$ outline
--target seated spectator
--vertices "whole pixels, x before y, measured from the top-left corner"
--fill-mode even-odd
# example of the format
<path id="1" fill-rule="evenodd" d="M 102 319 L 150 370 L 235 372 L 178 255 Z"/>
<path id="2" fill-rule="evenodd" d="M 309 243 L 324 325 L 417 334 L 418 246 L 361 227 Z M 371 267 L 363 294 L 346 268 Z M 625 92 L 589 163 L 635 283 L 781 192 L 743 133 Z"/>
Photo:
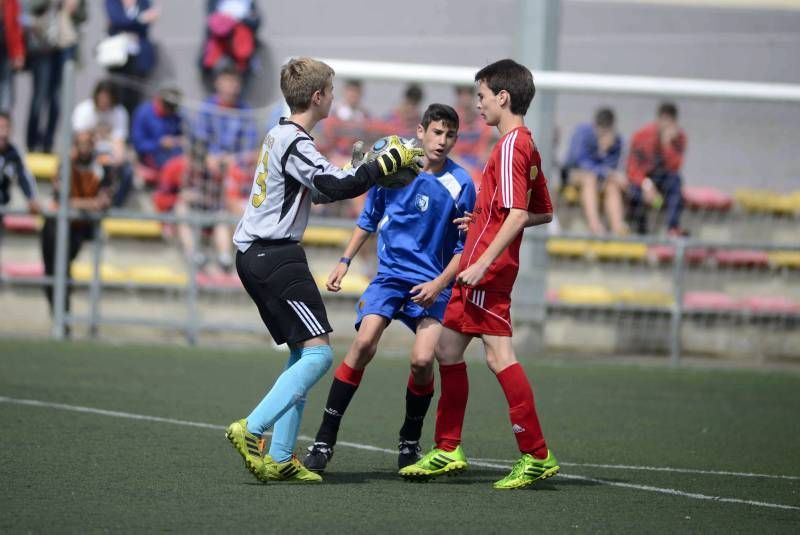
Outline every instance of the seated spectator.
<path id="1" fill-rule="evenodd" d="M 110 182 L 102 166 L 97 159 L 92 131 L 83 131 L 76 133 L 71 156 L 70 187 L 70 208 L 88 212 L 102 212 L 110 206 L 111 202 Z M 56 218 L 46 217 L 41 235 L 41 248 L 46 276 L 53 277 L 55 269 L 56 229 Z M 68 252 L 68 263 L 71 264 L 77 256 L 84 242 L 94 237 L 94 225 L 88 221 L 72 220 L 70 224 Z M 51 209 L 56 210 L 58 206 L 60 179 L 55 176 Z M 53 310 L 53 284 L 45 285 L 45 291 L 52 316 Z M 65 311 L 70 311 L 70 302 L 71 286 L 67 285 Z"/>
<path id="2" fill-rule="evenodd" d="M 318 147 L 336 166 L 343 166 L 351 157 L 353 143 L 357 140 L 373 140 L 379 136 L 367 132 L 369 114 L 362 104 L 363 92 L 362 81 L 351 79 L 345 81 L 341 99 L 336 99 L 332 107 L 328 119 L 321 123 L 322 132 L 318 141 Z"/>
<path id="3" fill-rule="evenodd" d="M 391 131 L 387 133 L 400 135 L 406 137 L 415 137 L 417 125 L 420 123 L 422 116 L 421 104 L 424 96 L 422 89 L 419 85 L 412 83 L 407 86 L 404 92 L 403 99 L 399 105 L 385 118 L 387 124 L 386 125 Z"/>
<path id="4" fill-rule="evenodd" d="M 79 39 L 79 27 L 87 18 L 86 0 L 27 0 L 26 5 L 25 30 L 28 53 L 27 63 L 32 76 L 32 92 L 30 102 L 27 127 L 26 143 L 29 151 L 52 152 L 55 132 L 60 113 L 60 92 L 63 69 L 67 59 L 74 58 Z"/>
<path id="5" fill-rule="evenodd" d="M 680 225 L 680 217 L 683 209 L 681 168 L 687 143 L 686 135 L 678 123 L 678 111 L 676 105 L 667 101 L 659 106 L 656 121 L 646 125 L 633 134 L 627 164 L 627 172 L 631 185 L 629 191 L 629 218 L 638 233 L 643 234 L 647 232 L 647 216 L 646 205 L 659 206 L 664 203 L 667 214 L 668 234 L 673 235 L 683 235 Z"/>
<path id="6" fill-rule="evenodd" d="M 182 96 L 180 90 L 170 85 L 166 85 L 161 88 L 156 96 L 148 102 L 143 103 L 138 107 L 134 116 L 131 134 L 132 143 L 142 165 L 155 171 L 160 171 L 169 160 L 183 153 L 183 121 L 179 112 L 179 108 Z"/>
<path id="7" fill-rule="evenodd" d="M 23 32 L 20 22 L 20 5 L 19 0 L 1 0 L 0 5 L 0 111 L 9 113 L 13 106 L 14 72 L 20 70 L 24 67 L 26 58 L 26 50 Z"/>
<path id="8" fill-rule="evenodd" d="M 106 11 L 108 19 L 108 35 L 113 36 L 124 33 L 128 38 L 128 59 L 123 65 L 109 68 L 109 72 L 126 78 L 125 83 L 121 83 L 120 101 L 130 116 L 143 98 L 138 86 L 148 77 L 155 67 L 157 60 L 156 49 L 149 36 L 150 25 L 160 17 L 160 10 L 152 4 L 151 0 L 105 0 Z"/>
<path id="9" fill-rule="evenodd" d="M 206 39 L 203 49 L 201 61 L 204 79 L 212 81 L 216 74 L 228 67 L 234 67 L 246 82 L 253 69 L 253 64 L 257 47 L 257 32 L 261 22 L 261 17 L 256 3 L 252 0 L 207 0 Z"/>
<path id="10" fill-rule="evenodd" d="M 628 184 L 624 174 L 617 170 L 619 164 L 623 142 L 622 137 L 615 131 L 615 119 L 613 111 L 607 108 L 601 108 L 596 112 L 593 124 L 585 123 L 577 126 L 572 136 L 564 167 L 568 182 L 580 188 L 580 197 L 587 224 L 591 233 L 595 235 L 604 235 L 606 230 L 600 219 L 598 208 L 600 191 L 604 193 L 604 206 L 611 232 L 616 235 L 625 235 L 628 231 L 624 221 L 623 195 Z"/>
<path id="11" fill-rule="evenodd" d="M 219 73 L 215 81 L 216 93 L 204 103 L 199 113 L 193 133 L 192 161 L 185 164 L 189 168 L 188 179 L 184 184 L 175 207 L 176 213 L 186 213 L 190 210 L 212 212 L 241 214 L 251 188 L 251 174 L 257 155 L 258 132 L 250 108 L 241 98 L 241 76 L 235 68 L 230 67 Z M 213 228 L 213 239 L 217 256 L 216 266 L 208 266 L 212 274 L 217 266 L 227 273 L 233 267 L 232 244 L 232 227 L 227 223 L 220 223 Z M 190 227 L 186 225 L 179 225 L 178 233 L 187 255 L 194 255 L 189 259 L 200 265 L 205 265 L 205 257 L 196 255 Z"/>
<path id="12" fill-rule="evenodd" d="M 452 156 L 468 169 L 476 185 L 480 183 L 483 167 L 492 149 L 496 130 L 486 124 L 477 111 L 475 96 L 475 85 L 470 85 L 455 86 L 455 94 L 456 100 L 454 108 L 458 114 L 460 123 L 457 142 L 453 149 Z"/>
<path id="13" fill-rule="evenodd" d="M 204 102 L 199 112 L 193 134 L 196 140 L 205 144 L 207 148 L 206 164 L 211 174 L 216 175 L 223 173 L 223 169 L 250 169 L 254 166 L 257 155 L 258 132 L 251 108 L 241 99 L 241 76 L 234 68 L 228 68 L 218 74 L 215 81 L 215 93 Z"/>
<path id="14" fill-rule="evenodd" d="M 72 117 L 73 132 L 91 131 L 94 135 L 94 144 L 98 162 L 104 166 L 109 179 L 115 183 L 117 189 L 113 201 L 113 206 L 118 207 L 123 205 L 133 185 L 133 172 L 128 157 L 126 144 L 129 120 L 127 112 L 118 102 L 115 85 L 108 81 L 101 81 L 95 87 L 92 98 L 84 100 L 75 107 Z"/>
<path id="15" fill-rule="evenodd" d="M 16 181 L 27 199 L 29 211 L 34 214 L 39 213 L 40 207 L 37 197 L 37 189 L 35 179 L 27 168 L 18 150 L 10 141 L 12 124 L 10 114 L 0 111 L 0 207 L 5 206 L 10 202 L 10 186 L 12 181 Z M 0 241 L 2 241 L 3 228 L 3 214 L 0 212 Z"/>
<path id="16" fill-rule="evenodd" d="M 174 210 L 177 215 L 186 215 L 193 211 L 197 212 L 214 213 L 221 217 L 232 214 L 240 217 L 243 212 L 243 199 L 241 185 L 249 179 L 239 168 L 234 167 L 221 173 L 212 172 L 206 164 L 207 160 L 206 147 L 203 141 L 195 140 L 189 157 L 179 157 L 170 162 L 169 174 L 165 173 L 163 177 L 165 189 L 171 186 L 173 191 L 179 188 L 179 192 L 175 196 Z M 216 257 L 216 263 L 211 263 L 201 249 L 201 244 L 195 242 L 192 226 L 187 223 L 179 223 L 177 233 L 187 261 L 212 275 L 230 272 L 233 268 L 232 241 L 232 228 L 228 222 L 218 222 L 210 228 L 212 242 Z"/>

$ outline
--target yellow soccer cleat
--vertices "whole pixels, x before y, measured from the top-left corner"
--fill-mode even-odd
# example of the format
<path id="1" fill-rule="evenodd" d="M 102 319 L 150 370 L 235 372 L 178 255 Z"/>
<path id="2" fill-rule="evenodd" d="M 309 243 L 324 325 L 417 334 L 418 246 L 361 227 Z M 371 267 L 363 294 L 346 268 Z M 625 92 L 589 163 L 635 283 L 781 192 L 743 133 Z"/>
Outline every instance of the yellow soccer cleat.
<path id="1" fill-rule="evenodd" d="M 268 481 L 282 481 L 302 483 L 317 483 L 322 482 L 322 477 L 318 474 L 311 471 L 307 468 L 293 455 L 290 460 L 282 463 L 277 463 L 268 455 L 264 456 L 265 476 Z"/>
<path id="2" fill-rule="evenodd" d="M 247 424 L 245 418 L 232 423 L 227 427 L 225 435 L 234 447 L 243 458 L 246 468 L 259 480 L 265 482 L 268 480 L 266 473 L 265 461 L 261 454 L 260 439 L 255 435 L 247 431 Z"/>
<path id="3" fill-rule="evenodd" d="M 560 469 L 558 462 L 554 455 L 548 449 L 548 454 L 546 459 L 538 459 L 529 454 L 524 454 L 514 465 L 510 473 L 502 479 L 494 483 L 493 487 L 496 489 L 518 489 L 526 487 L 536 482 L 550 477 L 557 474 Z"/>
<path id="4" fill-rule="evenodd" d="M 460 445 L 456 449 L 450 452 L 435 448 L 428 453 L 415 463 L 407 466 L 399 470 L 399 475 L 405 479 L 415 481 L 426 481 L 444 474 L 453 475 L 464 471 L 468 466 L 465 454 Z"/>

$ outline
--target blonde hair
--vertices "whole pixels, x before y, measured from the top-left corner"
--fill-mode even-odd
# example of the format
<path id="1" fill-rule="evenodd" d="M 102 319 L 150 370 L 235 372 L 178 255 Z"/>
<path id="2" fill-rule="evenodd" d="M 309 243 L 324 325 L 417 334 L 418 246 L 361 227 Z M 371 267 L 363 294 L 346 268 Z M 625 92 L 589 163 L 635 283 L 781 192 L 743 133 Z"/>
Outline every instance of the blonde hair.
<path id="1" fill-rule="evenodd" d="M 291 58 L 281 69 L 280 87 L 284 97 L 292 113 L 305 111 L 310 107 L 313 94 L 317 91 L 324 92 L 334 75 L 334 70 L 325 63 L 309 57 Z"/>

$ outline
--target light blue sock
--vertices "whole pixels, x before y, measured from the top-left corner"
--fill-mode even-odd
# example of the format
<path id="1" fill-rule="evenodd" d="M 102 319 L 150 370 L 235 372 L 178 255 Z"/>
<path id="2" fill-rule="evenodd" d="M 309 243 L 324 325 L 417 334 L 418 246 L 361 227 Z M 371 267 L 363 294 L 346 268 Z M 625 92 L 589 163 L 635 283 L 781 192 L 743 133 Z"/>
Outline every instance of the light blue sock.
<path id="1" fill-rule="evenodd" d="M 274 424 L 272 438 L 270 445 L 269 452 L 270 456 L 278 463 L 287 461 L 291 458 L 297 438 L 305 404 L 305 397 L 298 401 L 283 414 Z M 302 355 L 302 351 L 299 347 L 291 350 L 291 354 L 285 369 L 288 369 L 298 361 Z"/>
<path id="2" fill-rule="evenodd" d="M 327 345 L 322 345 L 302 349 L 300 357 L 294 364 L 288 365 L 284 372 L 280 375 L 271 389 L 247 418 L 247 430 L 257 436 L 261 435 L 273 426 L 287 411 L 304 398 L 309 389 L 324 375 L 331 366 L 333 353 L 331 347 Z M 299 425 L 299 418 L 295 425 Z"/>

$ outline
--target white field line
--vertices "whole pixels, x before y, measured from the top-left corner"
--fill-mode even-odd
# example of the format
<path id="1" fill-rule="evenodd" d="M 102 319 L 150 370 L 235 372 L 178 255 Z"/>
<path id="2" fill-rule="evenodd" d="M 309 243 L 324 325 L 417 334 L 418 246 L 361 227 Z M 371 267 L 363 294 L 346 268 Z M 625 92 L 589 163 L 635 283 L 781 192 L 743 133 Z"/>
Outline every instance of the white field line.
<path id="1" fill-rule="evenodd" d="M 790 480 L 800 480 L 800 476 L 768 474 L 743 472 L 677 468 L 671 467 L 644 466 L 636 465 L 612 464 L 585 463 L 560 462 L 560 466 L 568 466 L 639 471 L 662 472 L 693 474 L 723 476 L 727 476 L 747 478 L 760 478 Z M 473 460 L 491 463 L 506 463 L 506 465 L 512 464 L 515 460 L 499 459 L 475 459 Z"/>
<path id="2" fill-rule="evenodd" d="M 224 430 L 224 426 L 206 423 L 116 411 L 36 400 L 22 399 L 0 396 L 0 403 L 5 403 L 55 409 L 120 418 L 161 423 L 214 430 Z M 796 506 L 749 500 L 722 497 L 682 491 L 675 489 L 625 483 L 570 474 L 558 474 L 561 478 L 585 481 L 605 485 L 670 495 L 688 498 L 787 510 L 796 510 L 800 511 L 800 507 Z M 356 443 L 340 441 L 336 445 L 369 451 L 395 454 L 397 450 Z M 508 461 L 501 460 L 502 464 L 483 459 L 471 459 L 470 464 L 477 466 L 502 470 L 508 470 Z M 299 436 L 300 440 L 314 440 L 310 437 Z M 587 465 L 580 466 L 623 466 L 621 465 Z M 653 468 L 637 467 L 637 469 L 648 470 Z"/>

